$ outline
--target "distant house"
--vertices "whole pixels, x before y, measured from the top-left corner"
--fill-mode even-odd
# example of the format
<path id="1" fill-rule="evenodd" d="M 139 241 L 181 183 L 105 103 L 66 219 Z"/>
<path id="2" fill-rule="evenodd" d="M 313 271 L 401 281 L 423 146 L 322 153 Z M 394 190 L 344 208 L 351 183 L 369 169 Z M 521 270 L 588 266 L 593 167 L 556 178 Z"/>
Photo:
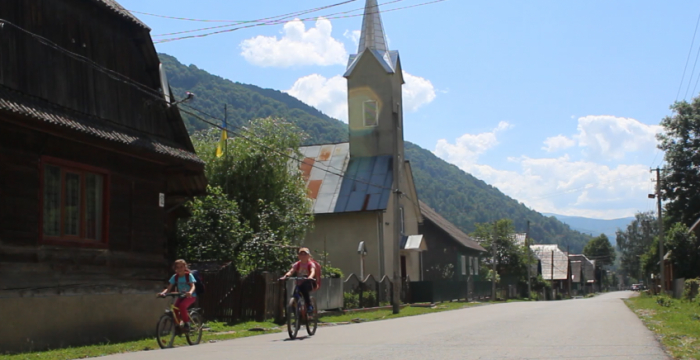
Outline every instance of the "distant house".
<path id="1" fill-rule="evenodd" d="M 419 234 L 420 210 L 410 165 L 404 158 L 402 95 L 403 75 L 398 52 L 388 49 L 376 0 L 367 0 L 358 52 L 350 57 L 345 75 L 348 85 L 349 143 L 308 146 L 299 149 L 303 156 L 300 167 L 306 179 L 315 217 L 313 230 L 306 235 L 305 243 L 317 256 L 324 252 L 329 254 L 328 260 L 346 274 L 371 274 L 378 279 L 386 275 L 393 279 L 394 264 L 400 264 L 401 277 L 415 279 L 420 277 L 420 253 L 424 248 L 421 237 L 407 237 Z M 394 216 L 398 211 L 400 220 L 400 236 L 394 236 Z M 361 243 L 366 251 L 365 257 L 358 253 Z M 400 175 L 395 174 L 393 165 L 397 162 Z M 394 205 L 394 196 L 398 196 L 399 208 Z M 394 246 L 403 245 L 398 254 Z M 392 189 L 399 189 L 399 195 Z"/>
<path id="2" fill-rule="evenodd" d="M 589 260 L 584 254 L 570 254 L 569 256 L 572 266 L 572 289 L 578 292 L 585 294 L 597 291 L 596 270 L 594 261 Z"/>
<path id="3" fill-rule="evenodd" d="M 543 280 L 552 282 L 553 288 L 559 292 L 569 292 L 569 284 L 568 280 L 570 276 L 569 258 L 565 252 L 561 251 L 557 245 L 534 244 L 529 246 L 539 261 L 539 266 Z"/>
<path id="4" fill-rule="evenodd" d="M 168 259 L 177 219 L 187 215 L 181 205 L 189 197 L 205 193 L 204 163 L 197 157 L 176 105 L 170 105 L 169 88 L 149 34 L 150 29 L 113 0 L 4 0 L 0 2 L 0 274 L 0 306 L 3 324 L 0 328 L 0 353 L 115 340 L 151 334 L 166 302 L 155 300 L 155 291 L 161 290 L 169 270 Z"/>
<path id="5" fill-rule="evenodd" d="M 425 240 L 427 250 L 421 254 L 422 272 L 422 278 L 417 280 L 431 281 L 446 280 L 478 280 L 484 275 L 479 273 L 480 258 L 487 251 L 473 239 L 443 217 L 425 203 L 420 202 L 421 213 L 423 217 L 423 223 L 418 227 Z"/>

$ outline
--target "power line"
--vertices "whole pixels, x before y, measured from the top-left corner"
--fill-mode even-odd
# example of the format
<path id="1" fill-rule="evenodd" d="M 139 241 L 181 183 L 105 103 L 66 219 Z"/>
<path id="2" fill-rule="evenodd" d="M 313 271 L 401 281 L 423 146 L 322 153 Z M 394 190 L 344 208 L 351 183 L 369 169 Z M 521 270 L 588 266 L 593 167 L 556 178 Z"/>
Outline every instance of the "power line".
<path id="1" fill-rule="evenodd" d="M 184 36 L 180 37 L 163 39 L 153 42 L 156 43 L 162 43 L 176 41 L 193 38 L 207 37 L 208 36 L 230 32 L 236 31 L 241 29 L 255 27 L 259 26 L 274 25 L 280 24 L 282 22 L 278 21 L 271 23 L 260 23 L 229 29 L 222 30 L 201 34 Z M 302 22 L 311 21 L 315 21 L 321 18 L 330 19 L 328 20 L 334 19 L 349 18 L 363 16 L 365 14 L 356 14 L 354 15 L 324 16 L 319 16 L 301 19 L 297 19 Z M 382 10 L 381 13 L 386 13 L 401 10 L 443 2 L 448 0 L 433 0 L 435 1 L 426 2 L 414 5 L 385 10 Z M 358 10 L 351 10 L 343 13 L 348 13 Z M 395 0 L 392 2 L 405 1 L 403 0 Z M 381 11 L 377 11 L 373 13 L 378 13 Z M 369 14 L 373 14 L 371 11 Z"/>
<path id="2" fill-rule="evenodd" d="M 678 97 L 680 93 L 684 79 L 688 64 L 690 56 L 691 55 L 698 27 L 700 23 L 700 13 L 696 22 L 695 32 L 694 30 L 693 36 L 689 50 L 687 57 L 686 62 L 681 80 L 681 82 L 678 89 L 676 99 L 675 101 L 678 101 Z M 691 76 L 691 80 L 692 82 L 692 78 Z"/>
<path id="3" fill-rule="evenodd" d="M 686 99 L 688 94 L 688 92 L 692 83 L 692 79 L 694 76 L 694 71 L 697 64 L 698 59 L 700 56 L 700 47 L 698 47 L 698 50 L 696 54 L 696 58 L 690 75 L 690 79 L 683 99 Z"/>

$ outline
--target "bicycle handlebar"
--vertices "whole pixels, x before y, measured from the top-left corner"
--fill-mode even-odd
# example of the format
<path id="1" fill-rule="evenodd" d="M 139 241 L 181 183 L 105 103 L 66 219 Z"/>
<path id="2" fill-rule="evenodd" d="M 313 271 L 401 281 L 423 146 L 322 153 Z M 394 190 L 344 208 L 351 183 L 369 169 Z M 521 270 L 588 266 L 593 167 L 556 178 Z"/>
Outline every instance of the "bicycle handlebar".
<path id="1" fill-rule="evenodd" d="M 285 279 L 300 280 L 306 280 L 315 281 L 317 280 L 313 278 L 303 277 L 288 277 Z"/>
<path id="2" fill-rule="evenodd" d="M 172 293 L 168 293 L 163 295 L 162 294 L 158 294 L 158 297 L 163 297 L 161 298 L 170 297 L 178 297 L 183 298 L 187 296 L 183 293 L 173 292 Z"/>

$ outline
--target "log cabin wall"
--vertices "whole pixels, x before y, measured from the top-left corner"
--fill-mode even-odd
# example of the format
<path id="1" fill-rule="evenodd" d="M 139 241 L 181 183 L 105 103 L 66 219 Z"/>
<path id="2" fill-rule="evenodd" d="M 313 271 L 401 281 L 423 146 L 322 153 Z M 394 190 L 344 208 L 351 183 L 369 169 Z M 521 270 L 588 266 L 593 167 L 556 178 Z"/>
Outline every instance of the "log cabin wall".
<path id="1" fill-rule="evenodd" d="M 54 103 L 87 114 L 119 123 L 124 126 L 164 138 L 173 139 L 180 135 L 174 133 L 165 113 L 164 106 L 153 106 L 154 102 L 163 101 L 96 69 L 95 67 L 44 44 L 23 31 L 11 26 L 4 26 L 0 38 L 0 84 L 30 95 L 49 100 Z M 44 37 L 65 49 L 85 57 L 101 66 L 119 73 L 140 84 L 146 85 L 150 94 L 157 94 L 160 88 L 159 62 L 149 36 L 148 30 L 126 21 L 100 8 L 95 0 L 2 0 L 0 4 L 0 17 L 26 30 Z"/>

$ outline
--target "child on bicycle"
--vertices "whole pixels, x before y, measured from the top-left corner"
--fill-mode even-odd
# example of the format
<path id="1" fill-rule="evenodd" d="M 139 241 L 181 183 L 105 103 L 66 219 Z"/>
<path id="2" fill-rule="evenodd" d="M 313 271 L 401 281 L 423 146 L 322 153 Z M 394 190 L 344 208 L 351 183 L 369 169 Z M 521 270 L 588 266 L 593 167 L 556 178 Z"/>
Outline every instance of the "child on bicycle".
<path id="1" fill-rule="evenodd" d="M 170 278 L 168 287 L 159 294 L 160 296 L 164 296 L 175 288 L 176 288 L 178 293 L 183 293 L 186 297 L 177 299 L 174 305 L 179 311 L 179 315 L 184 323 L 184 328 L 188 330 L 190 322 L 190 318 L 187 309 L 196 301 L 195 284 L 196 280 L 189 270 L 186 260 L 180 259 L 173 262 L 173 269 L 175 270 L 175 274 Z"/>
<path id="2" fill-rule="evenodd" d="M 307 279 L 315 279 L 316 268 L 312 260 L 310 262 L 310 252 L 308 248 L 303 247 L 299 249 L 298 254 L 299 261 L 293 264 L 292 267 L 280 280 L 284 280 L 288 277 L 295 273 L 297 277 L 307 277 Z M 309 294 L 313 289 L 314 287 L 311 281 L 306 280 L 300 282 L 298 286 L 301 293 L 307 306 L 309 313 L 313 313 L 313 309 Z"/>

